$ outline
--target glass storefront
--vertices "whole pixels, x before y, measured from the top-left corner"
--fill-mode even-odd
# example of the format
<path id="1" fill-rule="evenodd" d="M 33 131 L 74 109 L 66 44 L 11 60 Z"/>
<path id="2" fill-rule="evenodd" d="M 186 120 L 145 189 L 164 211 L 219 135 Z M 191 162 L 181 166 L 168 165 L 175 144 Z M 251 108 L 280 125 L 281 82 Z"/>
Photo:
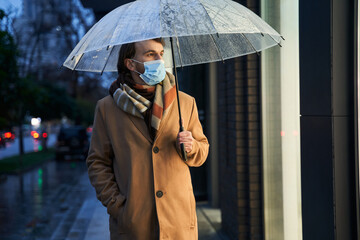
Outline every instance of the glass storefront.
<path id="1" fill-rule="evenodd" d="M 263 167 L 265 236 L 265 240 L 302 240 L 301 195 L 300 162 L 300 116 L 299 93 L 299 44 L 298 1 L 286 0 L 261 0 L 261 17 L 283 35 L 286 40 L 282 43 L 282 48 L 275 47 L 262 52 L 261 62 L 262 88 L 262 115 Z"/>

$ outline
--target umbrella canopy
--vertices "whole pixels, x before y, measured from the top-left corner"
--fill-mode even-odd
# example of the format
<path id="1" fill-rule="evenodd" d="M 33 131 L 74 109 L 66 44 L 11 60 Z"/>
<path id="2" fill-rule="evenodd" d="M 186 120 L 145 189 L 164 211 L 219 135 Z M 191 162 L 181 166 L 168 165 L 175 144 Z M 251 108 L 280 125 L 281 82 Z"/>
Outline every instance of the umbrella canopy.
<path id="1" fill-rule="evenodd" d="M 166 67 L 181 66 L 186 66 L 223 60 L 261 51 L 272 46 L 280 44 L 282 36 L 278 33 L 258 16 L 242 5 L 230 0 L 139 0 L 118 7 L 105 16 L 90 29 L 73 50 L 64 63 L 65 66 L 73 70 L 97 72 L 110 71 L 117 71 L 118 53 L 122 44 L 157 38 L 165 38 L 165 58 Z M 177 44 L 173 44 L 174 60 L 172 60 L 170 38 Z"/>

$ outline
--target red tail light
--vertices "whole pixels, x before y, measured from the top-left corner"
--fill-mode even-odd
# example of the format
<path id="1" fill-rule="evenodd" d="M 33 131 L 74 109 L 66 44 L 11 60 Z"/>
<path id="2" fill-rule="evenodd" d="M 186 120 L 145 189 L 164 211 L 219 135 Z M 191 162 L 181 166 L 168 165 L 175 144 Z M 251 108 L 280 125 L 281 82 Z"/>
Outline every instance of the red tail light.
<path id="1" fill-rule="evenodd" d="M 45 138 L 47 138 L 48 134 L 47 136 L 47 133 L 42 133 L 42 137 Z"/>

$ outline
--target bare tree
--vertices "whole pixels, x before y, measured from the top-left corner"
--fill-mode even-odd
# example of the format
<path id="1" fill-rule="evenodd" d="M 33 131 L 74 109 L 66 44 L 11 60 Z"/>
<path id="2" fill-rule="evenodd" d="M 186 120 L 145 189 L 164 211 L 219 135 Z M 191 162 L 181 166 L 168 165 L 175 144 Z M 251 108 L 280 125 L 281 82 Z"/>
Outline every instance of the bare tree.
<path id="1" fill-rule="evenodd" d="M 67 56 L 85 33 L 89 29 L 93 23 L 94 18 L 91 12 L 83 9 L 79 0 L 38 0 L 33 2 L 32 11 L 34 11 L 36 16 L 27 16 L 24 14 L 14 21 L 13 27 L 17 43 L 20 49 L 20 65 L 19 67 L 21 76 L 34 75 L 39 81 L 44 80 L 44 73 L 46 70 L 46 76 L 67 88 L 72 96 L 76 99 L 79 85 L 79 73 L 75 72 L 70 75 L 69 70 L 63 69 L 59 70 L 59 68 Z"/>

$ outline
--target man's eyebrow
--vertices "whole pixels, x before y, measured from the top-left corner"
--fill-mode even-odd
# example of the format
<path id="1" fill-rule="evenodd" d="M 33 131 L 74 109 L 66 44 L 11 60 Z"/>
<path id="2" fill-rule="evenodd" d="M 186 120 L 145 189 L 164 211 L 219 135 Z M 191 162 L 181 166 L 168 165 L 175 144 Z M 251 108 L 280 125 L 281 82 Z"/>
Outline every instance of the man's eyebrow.
<path id="1" fill-rule="evenodd" d="M 156 51 L 154 50 L 149 50 L 147 51 L 146 51 L 142 54 L 146 54 L 152 52 L 152 53 L 156 53 Z M 160 51 L 163 52 L 164 52 L 164 50 Z"/>

